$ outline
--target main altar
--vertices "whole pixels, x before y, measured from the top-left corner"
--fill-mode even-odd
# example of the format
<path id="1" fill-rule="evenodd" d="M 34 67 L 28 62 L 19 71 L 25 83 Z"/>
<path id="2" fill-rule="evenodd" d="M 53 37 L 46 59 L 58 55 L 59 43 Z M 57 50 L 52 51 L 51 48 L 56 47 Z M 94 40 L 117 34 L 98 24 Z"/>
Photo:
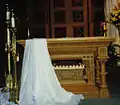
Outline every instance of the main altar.
<path id="1" fill-rule="evenodd" d="M 87 98 L 96 97 L 104 98 L 109 97 L 109 92 L 106 81 L 106 74 L 107 76 L 106 67 L 105 63 L 106 64 L 108 58 L 108 51 L 107 46 L 108 48 L 109 44 L 113 42 L 114 40 L 113 38 L 105 37 L 85 37 L 81 38 L 48 38 L 47 40 L 48 48 L 51 58 L 53 65 L 55 69 L 56 74 L 63 88 L 64 88 L 68 91 L 70 91 L 77 94 L 79 93 L 84 94 L 84 96 Z M 24 47 L 25 47 L 25 40 L 19 40 L 16 42 Z"/>
<path id="2" fill-rule="evenodd" d="M 4 91 L 9 90 L 10 92 L 10 96 L 9 100 L 18 103 L 18 100 L 20 83 L 19 83 L 21 75 L 21 67 L 23 51 L 25 44 L 26 38 L 30 39 L 38 37 L 34 34 L 33 27 L 39 26 L 37 35 L 43 38 L 43 37 L 47 39 L 48 48 L 54 69 L 58 79 L 60 83 L 63 88 L 76 94 L 83 94 L 87 98 L 105 98 L 110 97 L 106 79 L 107 74 L 106 69 L 106 63 L 109 58 L 108 53 L 108 46 L 113 42 L 115 38 L 107 37 L 106 33 L 107 29 L 105 24 L 100 28 L 98 24 L 94 25 L 93 23 L 98 23 L 92 21 L 94 17 L 92 13 L 92 2 L 85 0 L 78 1 L 66 0 L 56 0 L 56 3 L 54 5 L 54 0 L 50 0 L 50 5 L 45 7 L 50 7 L 49 13 L 45 13 L 45 20 L 37 19 L 43 21 L 45 27 L 41 29 L 41 23 L 35 22 L 39 24 L 28 24 L 28 37 L 26 33 L 26 37 L 22 34 L 18 32 L 18 24 L 15 24 L 18 18 L 16 18 L 14 9 L 10 9 L 8 5 L 6 5 L 6 29 L 5 48 L 7 63 L 7 69 L 5 72 L 5 82 L 6 86 Z M 97 30 L 96 25 L 103 32 L 98 35 L 97 31 L 94 32 L 94 30 Z M 24 40 L 20 40 L 18 33 L 24 36 Z M 29 15 L 27 21 L 30 22 L 31 17 L 30 19 Z M 22 46 L 22 51 L 20 51 L 20 46 Z M 104 37 L 92 37 L 95 36 L 102 36 Z M 63 17 L 63 19 L 59 19 L 59 17 Z M 60 2 L 57 3 L 57 1 L 62 1 Z M 49 11 L 44 11 L 47 12 Z"/>

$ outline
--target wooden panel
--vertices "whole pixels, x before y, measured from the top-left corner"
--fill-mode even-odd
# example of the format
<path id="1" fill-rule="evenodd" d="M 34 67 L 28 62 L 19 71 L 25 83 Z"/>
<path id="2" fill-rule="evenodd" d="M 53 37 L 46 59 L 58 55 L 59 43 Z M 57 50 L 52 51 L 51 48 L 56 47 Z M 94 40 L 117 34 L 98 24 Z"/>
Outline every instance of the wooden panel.
<path id="1" fill-rule="evenodd" d="M 51 0 L 51 4 L 50 5 L 51 9 L 50 10 L 51 15 L 51 19 L 52 35 L 53 39 L 54 37 L 58 38 L 69 37 L 79 37 L 88 36 L 88 21 L 87 23 L 88 18 L 87 13 L 88 15 L 87 10 L 87 0 L 78 0 L 78 4 L 76 1 L 70 0 L 61 0 L 63 1 L 57 0 L 55 3 L 54 0 Z M 55 31 L 57 30 L 54 28 L 66 28 L 66 32 L 65 35 L 63 35 L 57 34 Z"/>

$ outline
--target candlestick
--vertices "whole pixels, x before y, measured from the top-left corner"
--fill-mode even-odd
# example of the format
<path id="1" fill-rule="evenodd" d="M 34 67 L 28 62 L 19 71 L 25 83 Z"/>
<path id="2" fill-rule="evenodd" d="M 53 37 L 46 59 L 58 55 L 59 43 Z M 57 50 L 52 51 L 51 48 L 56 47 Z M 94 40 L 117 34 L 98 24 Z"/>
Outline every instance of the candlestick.
<path id="1" fill-rule="evenodd" d="M 8 47 L 10 44 L 10 32 L 8 27 L 7 29 L 7 41 Z"/>
<path id="2" fill-rule="evenodd" d="M 107 36 L 107 32 L 106 34 L 107 30 L 106 22 L 101 22 L 101 29 L 105 37 Z"/>
<path id="3" fill-rule="evenodd" d="M 107 35 L 106 31 L 107 33 L 107 30 L 106 23 L 104 21 L 103 28 L 105 38 Z"/>

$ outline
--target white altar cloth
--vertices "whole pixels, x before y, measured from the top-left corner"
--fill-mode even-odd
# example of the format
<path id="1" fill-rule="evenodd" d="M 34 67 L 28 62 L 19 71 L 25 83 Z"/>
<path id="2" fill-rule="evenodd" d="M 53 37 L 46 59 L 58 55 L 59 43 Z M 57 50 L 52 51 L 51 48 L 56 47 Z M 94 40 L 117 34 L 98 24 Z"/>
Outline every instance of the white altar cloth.
<path id="1" fill-rule="evenodd" d="M 22 69 L 21 82 L 20 92 L 19 99 L 19 105 L 76 105 L 81 101 L 79 100 L 84 99 L 83 95 L 82 94 L 76 95 L 70 92 L 68 92 L 64 89 L 61 86 L 58 80 L 53 67 L 51 61 L 47 46 L 47 42 L 46 39 L 28 39 L 30 40 L 26 40 L 26 44 L 24 53 Z"/>

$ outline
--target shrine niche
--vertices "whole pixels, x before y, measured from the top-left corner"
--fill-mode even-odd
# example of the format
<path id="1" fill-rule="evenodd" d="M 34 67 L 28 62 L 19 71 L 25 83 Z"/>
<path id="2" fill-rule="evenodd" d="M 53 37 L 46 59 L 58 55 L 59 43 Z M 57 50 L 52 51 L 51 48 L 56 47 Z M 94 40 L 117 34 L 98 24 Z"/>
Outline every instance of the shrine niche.
<path id="1" fill-rule="evenodd" d="M 87 37 L 83 38 L 57 38 L 47 39 L 48 44 L 48 48 L 51 58 L 53 65 L 55 69 L 56 74 L 63 88 L 76 94 L 81 93 L 85 95 L 85 97 L 100 97 L 102 98 L 109 97 L 109 94 L 106 81 L 106 70 L 105 63 L 109 57 L 108 56 L 107 51 L 107 47 L 110 43 L 114 41 L 114 39 L 113 38 L 103 37 Z M 18 40 L 17 42 L 23 46 L 25 46 L 25 40 Z"/>

